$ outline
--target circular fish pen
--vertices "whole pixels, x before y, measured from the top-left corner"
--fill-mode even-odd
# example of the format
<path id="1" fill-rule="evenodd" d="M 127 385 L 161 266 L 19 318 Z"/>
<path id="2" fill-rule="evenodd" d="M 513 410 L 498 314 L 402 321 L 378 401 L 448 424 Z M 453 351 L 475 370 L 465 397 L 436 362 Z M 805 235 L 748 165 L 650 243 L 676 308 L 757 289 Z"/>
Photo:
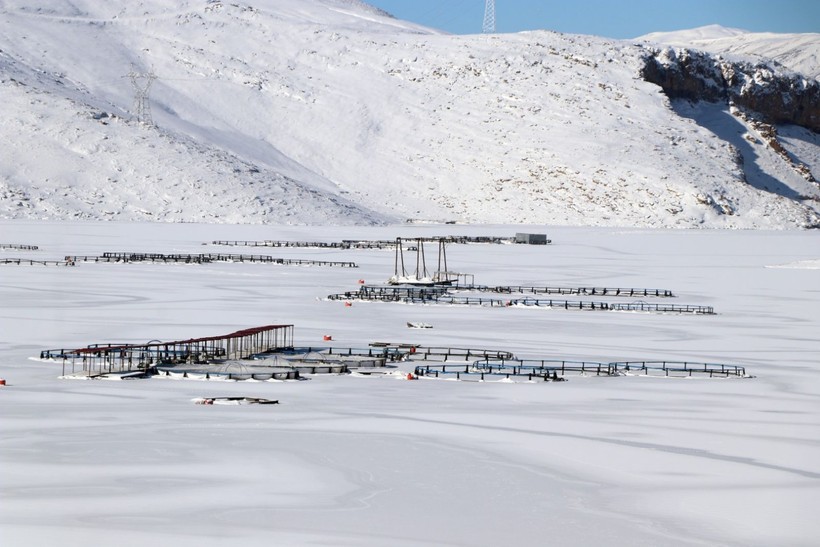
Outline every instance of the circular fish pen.
<path id="1" fill-rule="evenodd" d="M 157 375 L 177 379 L 212 380 L 237 381 L 272 381 L 297 380 L 301 378 L 300 371 L 291 368 L 265 364 L 256 365 L 253 361 L 226 361 L 217 363 L 194 365 L 156 366 Z"/>

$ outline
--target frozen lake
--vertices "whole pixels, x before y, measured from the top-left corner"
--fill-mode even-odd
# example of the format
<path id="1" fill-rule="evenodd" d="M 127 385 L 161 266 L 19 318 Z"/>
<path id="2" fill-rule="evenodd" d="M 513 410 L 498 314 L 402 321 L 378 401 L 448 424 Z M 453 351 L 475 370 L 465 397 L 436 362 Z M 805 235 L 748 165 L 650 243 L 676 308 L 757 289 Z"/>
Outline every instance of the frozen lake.
<path id="1" fill-rule="evenodd" d="M 79 264 L 74 267 L 0 265 L 0 375 L 8 384 L 0 390 L 3 433 L 0 448 L 0 535 L 3 545 L 380 545 L 473 546 L 522 545 L 814 545 L 820 533 L 816 510 L 820 497 L 820 232 L 682 231 L 494 226 L 301 227 L 0 221 L 0 243 L 39 245 L 40 251 L 0 250 L 0 257 L 51 260 L 116 251 L 171 253 L 230 252 L 358 263 L 357 269 L 238 263 L 184 264 Z M 42 349 L 79 347 L 98 342 L 142 343 L 226 334 L 249 326 L 295 324 L 295 345 L 363 347 L 374 341 L 507 350 L 523 358 L 610 361 L 662 359 L 742 364 L 755 379 L 571 377 L 564 383 L 461 382 L 424 379 L 412 382 L 391 377 L 315 376 L 300 382 L 212 382 L 185 380 L 80 381 L 60 379 L 60 364 L 32 360 Z M 714 306 L 717 316 L 501 307 L 497 308 L 326 301 L 326 295 L 357 289 L 359 279 L 381 284 L 394 272 L 392 251 L 216 247 L 203 244 L 216 240 L 267 240 L 331 241 L 462 234 L 512 236 L 517 231 L 547 232 L 553 245 L 453 245 L 446 249 L 450 270 L 473 274 L 478 284 L 670 288 L 677 296 L 670 303 Z M 201 406 L 192 398 L 246 395 L 280 400 L 275 406 Z M 406 322 L 428 323 L 432 329 L 407 329 Z"/>

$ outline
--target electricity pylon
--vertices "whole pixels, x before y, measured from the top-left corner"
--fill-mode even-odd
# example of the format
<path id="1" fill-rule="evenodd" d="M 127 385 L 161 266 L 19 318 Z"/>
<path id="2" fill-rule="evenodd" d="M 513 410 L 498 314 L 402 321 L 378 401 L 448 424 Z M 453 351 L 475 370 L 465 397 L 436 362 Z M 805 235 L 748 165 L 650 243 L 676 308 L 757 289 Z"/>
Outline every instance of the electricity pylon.
<path id="1" fill-rule="evenodd" d="M 486 0 L 483 27 L 483 33 L 495 33 L 495 0 Z"/>
<path id="2" fill-rule="evenodd" d="M 153 126 L 149 97 L 150 88 L 153 82 L 157 77 L 153 70 L 147 73 L 138 73 L 132 64 L 131 71 L 126 75 L 130 78 L 135 94 L 134 105 L 132 113 L 139 122 L 145 125 Z"/>

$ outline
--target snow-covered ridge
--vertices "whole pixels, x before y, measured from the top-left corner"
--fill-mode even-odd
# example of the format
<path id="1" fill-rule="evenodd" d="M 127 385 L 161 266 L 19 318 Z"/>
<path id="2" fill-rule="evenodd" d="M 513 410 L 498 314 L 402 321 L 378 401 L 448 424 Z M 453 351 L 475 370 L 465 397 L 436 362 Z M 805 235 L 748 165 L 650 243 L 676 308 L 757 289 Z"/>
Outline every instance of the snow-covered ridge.
<path id="1" fill-rule="evenodd" d="M 820 78 L 820 34 L 816 33 L 794 34 L 754 33 L 738 29 L 728 28 L 717 25 L 710 25 L 703 27 L 680 31 L 651 33 L 637 38 L 637 40 L 680 47 L 688 47 L 726 56 L 742 57 L 752 61 L 776 62 L 786 68 L 814 79 Z"/>
<path id="2" fill-rule="evenodd" d="M 712 40 L 742 36 L 750 32 L 742 29 L 720 26 L 722 25 L 713 24 L 691 29 L 687 29 L 675 31 L 659 32 L 654 32 L 641 36 L 635 39 L 651 42 L 682 46 L 691 44 L 696 41 L 701 40 Z"/>
<path id="3" fill-rule="evenodd" d="M 782 152 L 774 148 L 754 120 L 730 115 L 728 105 L 700 105 L 695 113 L 667 98 L 656 85 L 641 79 L 647 48 L 625 42 L 547 32 L 486 36 L 449 36 L 395 19 L 359 2 L 336 0 L 261 0 L 254 3 L 50 0 L 34 8 L 21 0 L 9 0 L 0 9 L 0 87 L 8 116 L 0 131 L 0 216 L 16 218 L 109 218 L 131 220 L 316 223 L 368 223 L 409 219 L 479 223 L 537 223 L 631 226 L 785 228 L 817 226 L 820 191 L 792 163 L 817 174 L 816 133 L 780 127 Z M 155 128 L 142 127 L 131 119 L 134 92 L 126 75 L 132 68 L 158 75 L 149 94 Z"/>

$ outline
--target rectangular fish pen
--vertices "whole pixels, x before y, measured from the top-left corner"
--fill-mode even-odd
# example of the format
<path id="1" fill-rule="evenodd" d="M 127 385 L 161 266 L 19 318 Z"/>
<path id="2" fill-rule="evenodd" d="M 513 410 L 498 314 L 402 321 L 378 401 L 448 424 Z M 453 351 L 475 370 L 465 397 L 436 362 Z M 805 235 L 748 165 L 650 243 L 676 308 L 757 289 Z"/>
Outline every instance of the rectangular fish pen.
<path id="1" fill-rule="evenodd" d="M 268 325 L 241 330 L 226 335 L 197 338 L 169 342 L 151 341 L 145 344 L 93 344 L 83 348 L 71 349 L 43 350 L 40 354 L 41 359 L 62 359 L 64 376 L 69 367 L 69 374 L 75 374 L 80 371 L 88 376 L 93 376 L 134 371 L 146 371 L 159 364 L 201 363 L 225 359 L 246 359 L 255 354 L 284 349 L 293 348 L 293 325 Z"/>

